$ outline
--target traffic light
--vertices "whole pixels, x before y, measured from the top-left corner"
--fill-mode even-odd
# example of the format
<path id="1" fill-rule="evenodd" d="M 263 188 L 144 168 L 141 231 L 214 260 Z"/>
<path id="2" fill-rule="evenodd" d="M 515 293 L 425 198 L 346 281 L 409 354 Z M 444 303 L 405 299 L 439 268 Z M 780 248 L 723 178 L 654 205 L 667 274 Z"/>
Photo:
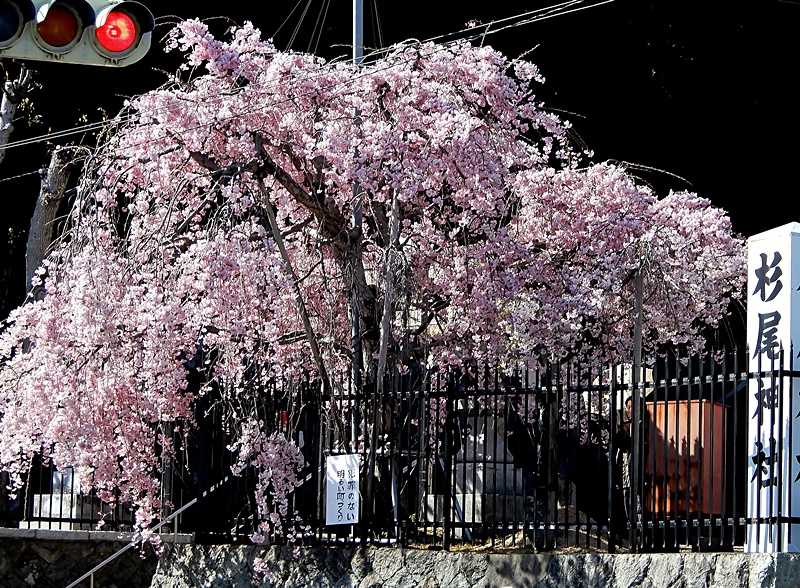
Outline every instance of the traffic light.
<path id="1" fill-rule="evenodd" d="M 139 2 L 114 0 L 0 0 L 0 58 L 119 67 L 127 66 L 142 59 L 150 49 L 154 23 L 154 17 L 150 10 Z"/>

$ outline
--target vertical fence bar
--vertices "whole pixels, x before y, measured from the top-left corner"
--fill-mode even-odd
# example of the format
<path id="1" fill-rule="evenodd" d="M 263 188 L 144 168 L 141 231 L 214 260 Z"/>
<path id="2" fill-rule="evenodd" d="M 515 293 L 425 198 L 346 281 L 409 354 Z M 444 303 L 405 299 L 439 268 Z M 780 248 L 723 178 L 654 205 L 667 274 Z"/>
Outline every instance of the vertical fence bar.
<path id="1" fill-rule="evenodd" d="M 675 422 L 674 431 L 675 453 L 674 475 L 675 483 L 674 493 L 670 491 L 671 503 L 670 516 L 673 541 L 673 548 L 677 548 L 679 542 L 680 510 L 679 506 L 681 489 L 680 481 L 682 476 L 681 469 L 682 463 L 681 459 L 682 451 L 679 425 L 680 421 L 681 392 L 680 359 L 679 350 L 675 350 L 674 355 L 674 377 L 672 381 L 674 392 Z"/>
<path id="2" fill-rule="evenodd" d="M 572 520 L 571 516 L 572 504 L 570 470 L 570 463 L 562 470 L 562 465 L 566 460 L 571 460 L 574 450 L 571 446 L 573 443 L 574 431 L 572 427 L 575 416 L 573 409 L 573 402 L 571 390 L 572 377 L 570 360 L 566 360 L 560 367 L 563 371 L 560 384 L 562 403 L 560 414 L 564 419 L 563 425 L 559 419 L 560 425 L 566 427 L 561 438 L 567 442 L 567 446 L 562 448 L 563 450 L 559 462 L 559 486 L 561 490 L 561 500 L 563 504 L 563 520 L 561 530 L 558 536 L 563 538 L 563 546 L 571 545 L 571 538 Z"/>
<path id="3" fill-rule="evenodd" d="M 587 446 L 592 446 L 592 440 L 591 430 L 592 426 L 592 396 L 593 392 L 592 371 L 592 366 L 590 362 L 584 371 L 585 377 L 585 382 L 584 386 L 587 391 L 586 412 L 586 442 Z M 588 550 L 590 546 L 592 526 L 588 510 L 584 517 L 586 524 L 586 531 L 585 546 Z M 579 379 L 579 388 L 580 386 L 580 377 Z M 580 393 L 582 398 L 582 392 L 578 392 Z M 580 369 L 580 364 L 577 365 Z"/>
<path id="4" fill-rule="evenodd" d="M 474 486 L 470 487 L 468 483 L 468 473 L 470 461 L 468 449 L 469 449 L 470 422 L 469 421 L 470 405 L 469 382 L 469 369 L 466 362 L 460 375 L 460 381 L 458 385 L 459 401 L 459 415 L 460 449 L 456 456 L 458 460 L 456 468 L 462 467 L 462 475 L 461 502 L 458 508 L 461 540 L 471 540 L 471 531 L 467 524 L 467 499 L 471 498 L 472 505 L 475 505 L 475 493 Z"/>
<path id="5" fill-rule="evenodd" d="M 756 464 L 757 477 L 758 483 L 756 495 L 756 551 L 758 551 L 760 540 L 761 510 L 761 501 L 762 473 L 761 468 Z M 756 403 L 757 419 L 757 434 L 756 439 L 761 440 L 763 416 L 762 408 L 762 404 L 760 401 Z M 762 354 L 759 353 L 757 359 L 757 383 L 759 383 L 763 377 L 762 366 Z"/>
<path id="6" fill-rule="evenodd" d="M 435 454 L 433 458 L 432 472 L 434 473 L 433 479 L 434 485 L 437 481 L 437 474 L 440 464 L 442 469 L 442 477 L 438 481 L 442 486 L 446 486 L 445 481 L 446 473 L 445 464 L 441 459 L 449 449 L 447 446 L 447 438 L 446 423 L 443 423 L 441 418 L 444 411 L 442 404 L 442 400 L 446 400 L 441 391 L 441 372 L 437 369 L 436 384 L 435 423 L 434 422 L 430 433 L 433 438 L 433 450 Z M 439 521 L 438 512 L 438 492 L 434 492 L 433 527 L 434 541 L 437 542 Z M 444 518 L 444 511 L 447 510 L 448 501 L 447 496 L 447 488 L 442 493 L 442 521 Z M 444 537 L 444 525 L 442 525 L 442 532 Z M 444 424 L 444 430 L 440 430 Z"/>
<path id="7" fill-rule="evenodd" d="M 609 425 L 608 448 L 608 474 L 607 497 L 608 526 L 607 537 L 608 553 L 615 553 L 614 519 L 615 475 L 615 469 L 614 467 L 616 459 L 614 445 L 614 441 L 617 426 L 616 421 L 616 410 L 615 406 L 616 388 L 616 366 L 609 364 Z"/>
<path id="8" fill-rule="evenodd" d="M 646 531 L 649 536 L 649 547 L 654 549 L 657 532 L 657 510 L 655 502 L 656 492 L 656 470 L 655 466 L 656 432 L 656 425 L 657 391 L 655 367 L 651 371 L 653 382 L 648 381 L 646 365 L 650 365 L 646 362 L 646 356 L 643 356 L 643 391 L 645 396 L 642 413 L 643 427 L 643 436 L 648 445 L 645 457 L 647 461 L 646 467 L 642 467 L 642 484 L 647 478 L 647 469 L 650 468 L 649 488 L 646 492 L 643 486 L 642 511 L 642 519 L 645 520 L 645 499 L 647 499 L 648 508 L 650 512 Z M 648 405 L 648 396 L 652 397 Z M 654 359 L 650 357 L 651 363 Z"/>
<path id="9" fill-rule="evenodd" d="M 649 490 L 649 497 L 645 488 L 645 482 L 647 478 L 647 467 L 642 466 L 642 492 L 641 505 L 643 526 L 645 518 L 645 499 L 649 503 L 650 514 L 647 528 L 642 530 L 649 538 L 649 548 L 655 547 L 657 509 L 655 505 L 655 408 L 656 392 L 652 382 L 648 381 L 646 355 L 643 350 L 642 373 L 642 389 L 644 397 L 642 403 L 642 436 L 647 445 L 643 454 L 643 460 L 647 459 L 651 472 Z M 652 387 L 652 399 L 651 403 L 653 414 L 651 418 L 647 399 L 651 392 Z M 655 379 L 655 368 L 650 372 Z M 648 545 L 643 540 L 643 547 Z"/>
<path id="10" fill-rule="evenodd" d="M 546 399 L 545 404 L 545 415 L 542 436 L 547 440 L 546 457 L 546 465 L 544 479 L 544 483 L 540 482 L 536 493 L 542 492 L 545 496 L 537 499 L 544 501 L 545 507 L 543 511 L 543 522 L 537 524 L 542 530 L 543 536 L 542 543 L 549 546 L 550 528 L 550 522 L 555 518 L 550 516 L 554 501 L 551 490 L 553 475 L 552 459 L 556 444 L 552 424 L 554 407 L 553 406 L 553 370 L 552 361 L 548 361 L 545 376 L 546 383 L 544 387 Z M 555 410 L 557 415 L 558 409 L 556 405 Z"/>
<path id="11" fill-rule="evenodd" d="M 534 455 L 527 460 L 525 469 L 523 469 L 522 481 L 523 517 L 523 539 L 522 543 L 523 547 L 528 547 L 529 519 L 528 506 L 532 489 L 529 486 L 531 476 L 530 467 L 531 461 L 536 461 L 536 456 Z M 530 434 L 531 429 L 530 416 L 530 371 L 527 361 L 524 368 L 524 381 L 522 402 L 523 406 L 523 421 L 526 434 Z M 533 434 L 532 438 L 535 444 L 534 449 L 537 452 L 540 448 L 540 444 Z M 532 534 L 535 536 L 535 530 Z"/>
<path id="12" fill-rule="evenodd" d="M 788 480 L 790 484 L 795 484 L 795 479 L 793 476 L 793 463 L 795 456 L 793 449 L 793 424 L 795 417 L 793 406 L 793 390 L 794 370 L 793 361 L 794 357 L 793 346 L 793 341 L 790 341 L 789 366 L 789 391 L 788 395 L 789 401 L 789 429 L 788 433 L 789 445 L 789 454 L 788 461 L 789 465 Z M 791 488 L 788 493 L 788 515 L 792 520 L 788 526 L 788 544 L 792 545 L 792 531 L 794 524 L 794 513 L 792 507 L 792 496 L 793 492 Z M 783 402 L 783 397 L 780 401 Z"/>
<path id="13" fill-rule="evenodd" d="M 554 503 L 555 514 L 554 521 L 554 535 L 559 546 L 566 545 L 566 540 L 568 509 L 568 498 L 565 486 L 569 486 L 562 476 L 561 465 L 565 458 L 566 448 L 561 445 L 561 427 L 565 425 L 568 433 L 569 421 L 568 409 L 569 403 L 569 397 L 566 392 L 564 371 L 569 369 L 561 361 L 557 361 L 556 399 L 557 407 L 555 418 L 555 427 L 554 438 L 558 440 L 556 443 L 557 447 L 555 475 L 556 473 L 556 499 Z M 564 533 L 565 539 L 559 545 L 558 541 Z M 565 422 L 562 426 L 562 419 L 565 415 Z M 563 503 L 563 522 L 561 513 Z M 563 407 L 566 401 L 567 408 Z"/>
<path id="14" fill-rule="evenodd" d="M 709 471 L 711 472 L 712 480 L 710 486 L 711 493 L 710 498 L 710 527 L 708 543 L 708 547 L 711 548 L 713 541 L 714 532 L 716 528 L 714 515 L 716 514 L 715 490 L 714 476 L 716 472 L 715 465 L 715 439 L 717 432 L 715 425 L 716 406 L 715 402 L 716 378 L 716 367 L 717 361 L 716 350 L 712 348 L 710 367 L 710 402 L 711 412 L 710 416 L 711 420 L 710 427 L 710 464 Z"/>
<path id="15" fill-rule="evenodd" d="M 728 481 L 729 473 L 728 448 L 733 445 L 731 434 L 728 424 L 726 384 L 728 380 L 728 351 L 725 350 L 722 356 L 720 392 L 721 404 L 724 408 L 723 414 L 725 417 L 723 425 L 724 439 L 722 458 L 722 477 L 720 524 L 720 546 L 726 546 L 726 532 L 728 512 Z M 731 546 L 735 542 L 732 534 Z"/>
<path id="16" fill-rule="evenodd" d="M 702 353 L 698 357 L 699 384 L 698 395 L 698 438 L 699 442 L 696 444 L 698 451 L 698 485 L 697 496 L 698 494 L 696 519 L 697 531 L 696 545 L 699 550 L 705 522 L 703 513 L 704 509 L 704 503 L 703 498 L 705 481 L 704 474 L 703 460 L 705 451 L 704 409 L 705 401 L 704 386 L 705 382 L 704 377 L 704 363 L 706 359 Z"/>
<path id="17" fill-rule="evenodd" d="M 513 463 L 509 464 L 508 458 L 509 454 L 506 442 L 508 437 L 507 422 L 503 417 L 503 426 L 504 436 L 503 440 L 502 473 L 503 492 L 502 501 L 502 528 L 503 546 L 505 546 L 509 528 L 508 521 L 508 505 L 509 497 L 514 501 L 515 489 L 513 485 L 510 493 L 508 487 L 508 472 L 509 466 L 514 470 Z M 504 415 L 509 406 L 509 388 L 507 382 L 500 381 L 502 394 L 501 398 Z"/>
<path id="18" fill-rule="evenodd" d="M 499 503 L 503 498 L 500 494 L 498 480 L 498 469 L 502 467 L 502 458 L 499 454 L 499 444 L 501 440 L 499 436 L 499 425 L 500 399 L 498 369 L 496 365 L 490 369 L 490 379 L 487 391 L 487 400 L 492 407 L 491 412 L 492 430 L 491 469 L 492 520 L 486 522 L 486 526 L 489 530 L 492 548 L 496 546 L 498 539 L 502 542 L 501 529 L 502 510 Z"/>
<path id="19" fill-rule="evenodd" d="M 669 393 L 670 380 L 669 377 L 669 362 L 667 354 L 663 354 L 662 359 L 664 370 L 663 386 L 662 390 L 663 410 L 663 490 L 662 489 L 663 500 L 661 511 L 663 520 L 662 531 L 662 548 L 666 549 L 669 526 L 670 522 L 668 514 L 668 505 L 670 501 L 670 497 L 671 487 L 669 473 L 669 463 L 668 458 L 670 449 L 669 444 L 669 412 L 670 408 Z"/>
<path id="20" fill-rule="evenodd" d="M 594 396 L 597 400 L 595 407 L 595 417 L 597 420 L 597 428 L 596 435 L 598 450 L 602 447 L 603 443 L 603 371 L 602 366 L 598 364 L 595 376 L 593 378 L 590 367 L 589 380 Z M 602 530 L 600 516 L 597 516 L 594 522 L 595 544 L 595 549 L 600 550 L 600 537 Z M 595 378 L 597 381 L 597 389 L 595 389 L 594 382 Z M 589 548 L 589 540 L 585 545 Z M 591 411 L 588 416 L 591 417 Z M 589 528 L 591 534 L 591 525 Z"/>
<path id="21" fill-rule="evenodd" d="M 786 523 L 782 520 L 784 514 L 782 496 L 783 498 L 784 470 L 783 461 L 784 429 L 783 412 L 784 384 L 784 363 L 785 357 L 782 345 L 779 352 L 779 364 L 778 383 L 779 393 L 777 397 L 773 396 L 777 401 L 779 414 L 778 419 L 779 430 L 778 435 L 778 486 L 777 509 L 777 536 L 778 552 L 783 551 L 783 525 Z M 773 405 L 773 414 L 774 412 L 774 403 Z"/>
<path id="22" fill-rule="evenodd" d="M 430 381 L 430 373 L 426 370 L 423 374 L 423 380 L 419 392 L 419 397 L 416 404 L 419 408 L 418 425 L 417 468 L 418 481 L 417 502 L 417 508 L 423 522 L 422 531 L 423 539 L 427 541 L 428 533 L 428 515 L 429 511 L 428 502 L 428 438 L 427 431 L 428 425 L 428 405 Z"/>
<path id="23" fill-rule="evenodd" d="M 769 506 L 768 510 L 769 534 L 772 543 L 775 544 L 775 534 L 776 526 L 774 516 L 774 502 L 775 458 L 774 460 L 775 451 L 779 449 L 774 446 L 775 412 L 775 407 L 771 404 L 769 412 L 770 421 L 769 450 L 770 459 L 769 460 Z M 775 391 L 775 357 L 770 357 L 770 378 L 771 390 L 774 395 Z"/>
<path id="24" fill-rule="evenodd" d="M 512 490 L 511 494 L 512 498 L 513 515 L 512 538 L 512 546 L 516 546 L 516 536 L 518 531 L 519 515 L 517 507 L 518 498 L 517 493 L 517 466 L 515 457 L 512 455 L 511 471 L 512 469 Z M 521 388 L 519 364 L 515 362 L 511 384 L 514 394 L 510 397 L 514 400 L 510 400 L 507 396 L 507 409 L 509 413 L 513 410 L 519 413 L 520 399 L 519 393 Z M 518 422 L 524 422 L 521 415 L 517 414 Z M 523 433 L 527 436 L 527 428 Z M 508 427 L 508 418 L 506 425 Z"/>
<path id="25" fill-rule="evenodd" d="M 733 462 L 732 509 L 734 520 L 732 531 L 732 541 L 735 543 L 738 533 L 738 525 L 741 514 L 738 507 L 738 486 L 737 482 L 738 478 L 735 462 L 736 450 L 735 443 L 738 438 L 739 432 L 738 422 L 739 418 L 738 414 L 740 401 L 739 386 L 740 382 L 739 361 L 739 352 L 738 347 L 734 346 L 733 365 L 734 372 L 733 377 L 733 436 L 734 444 L 732 444 L 731 461 Z M 749 386 L 749 382 L 745 382 L 745 386 Z M 745 467 L 745 479 L 747 476 L 747 472 Z M 749 360 L 749 351 L 747 351 L 748 355 Z"/>
<path id="26" fill-rule="evenodd" d="M 453 428 L 454 407 L 453 402 L 454 380 L 454 375 L 452 369 L 448 373 L 448 381 L 445 404 L 446 419 L 445 430 L 445 489 L 444 510 L 443 546 L 445 550 L 449 550 L 451 543 L 453 499 L 452 479 L 454 474 L 453 469 L 453 458 L 452 441 L 449 436 L 454 433 Z"/>
<path id="27" fill-rule="evenodd" d="M 323 482 L 326 476 L 326 466 L 324 445 L 327 438 L 327 419 L 322 417 L 325 409 L 324 390 L 322 390 L 318 396 L 318 417 L 317 462 L 315 465 L 315 469 L 317 476 L 316 508 L 317 528 L 316 532 L 317 540 L 321 543 L 323 539 L 323 533 L 325 518 L 325 514 L 323 511 L 323 483 L 327 484 L 327 481 Z M 365 539 L 365 533 L 361 537 Z"/>
<path id="28" fill-rule="evenodd" d="M 686 528 L 685 545 L 691 545 L 691 531 L 693 527 L 693 521 L 691 515 L 691 495 L 692 477 L 691 473 L 692 453 L 692 437 L 691 433 L 692 407 L 692 361 L 687 352 L 686 356 L 687 366 L 687 403 L 686 444 L 686 487 L 685 500 Z"/>
<path id="29" fill-rule="evenodd" d="M 488 495 L 487 489 L 488 483 L 488 448 L 489 414 L 491 406 L 490 399 L 488 394 L 489 384 L 489 368 L 488 364 L 484 364 L 483 369 L 476 363 L 476 373 L 475 384 L 476 400 L 481 397 L 483 417 L 482 454 L 481 460 L 482 464 L 481 497 L 481 525 L 482 529 L 486 530 L 488 525 L 484 515 L 487 509 Z M 483 386 L 480 390 L 481 371 L 483 375 Z"/>
<path id="30" fill-rule="evenodd" d="M 442 401 L 444 398 L 441 394 L 442 390 L 441 379 L 442 381 L 441 371 L 436 369 L 436 393 L 434 410 L 435 414 L 434 416 L 435 420 L 431 425 L 430 440 L 431 438 L 431 451 L 435 454 L 431 456 L 433 462 L 431 470 L 432 474 L 432 484 L 434 485 L 438 483 L 444 486 L 444 479 L 439 477 L 437 473 L 441 464 L 443 477 L 446 473 L 444 470 L 444 464 L 441 460 L 442 448 L 447 452 L 446 443 L 447 436 L 445 431 L 441 431 L 442 425 Z M 433 533 L 434 543 L 438 543 L 439 519 L 438 515 L 439 497 L 438 488 L 432 485 L 433 495 Z M 442 518 L 444 518 L 444 511 L 447 507 L 447 494 L 442 491 Z M 444 536 L 444 527 L 442 527 L 442 536 Z"/>

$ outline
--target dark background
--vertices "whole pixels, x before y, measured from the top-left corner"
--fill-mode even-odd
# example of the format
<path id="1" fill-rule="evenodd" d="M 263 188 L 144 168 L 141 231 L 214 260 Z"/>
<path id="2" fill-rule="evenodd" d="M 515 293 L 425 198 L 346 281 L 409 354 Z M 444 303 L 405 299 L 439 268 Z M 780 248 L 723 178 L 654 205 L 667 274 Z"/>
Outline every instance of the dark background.
<path id="1" fill-rule="evenodd" d="M 719 1 L 715 0 L 618 0 L 612 4 L 520 27 L 488 37 L 487 43 L 513 56 L 538 45 L 529 58 L 540 66 L 548 81 L 541 95 L 551 108 L 563 110 L 599 160 L 610 159 L 642 164 L 639 176 L 660 191 L 691 188 L 731 212 L 736 230 L 747 235 L 797 219 L 800 206 L 795 195 L 795 159 L 800 121 L 800 101 L 793 85 L 800 68 L 800 0 Z M 82 115 L 98 121 L 101 109 L 114 115 L 125 97 L 156 87 L 176 68 L 177 60 L 156 48 L 139 64 L 120 70 L 63 65 L 37 66 L 42 87 L 33 97 L 41 122 L 30 126 L 19 120 L 12 141 L 76 125 Z M 168 31 L 171 16 L 204 18 L 226 16 L 211 22 L 219 33 L 233 22 L 253 21 L 268 37 L 273 35 L 295 5 L 299 6 L 275 37 L 276 44 L 284 49 L 300 24 L 292 49 L 305 51 L 318 45 L 317 53 L 330 57 L 347 53 L 350 40 L 351 1 L 331 0 L 324 25 L 319 17 L 328 0 L 311 0 L 304 20 L 299 21 L 308 0 L 271 0 L 267 2 L 146 1 L 158 18 L 157 41 Z M 555 0 L 474 2 L 418 0 L 366 0 L 366 45 L 376 48 L 380 43 L 373 5 L 377 2 L 383 44 L 457 31 L 471 18 L 485 22 L 555 3 Z M 0 318 L 24 298 L 24 242 L 39 186 L 35 175 L 3 183 L 3 179 L 36 169 L 47 163 L 47 143 L 10 150 L 0 170 Z M 70 138 L 91 144 L 91 136 Z"/>

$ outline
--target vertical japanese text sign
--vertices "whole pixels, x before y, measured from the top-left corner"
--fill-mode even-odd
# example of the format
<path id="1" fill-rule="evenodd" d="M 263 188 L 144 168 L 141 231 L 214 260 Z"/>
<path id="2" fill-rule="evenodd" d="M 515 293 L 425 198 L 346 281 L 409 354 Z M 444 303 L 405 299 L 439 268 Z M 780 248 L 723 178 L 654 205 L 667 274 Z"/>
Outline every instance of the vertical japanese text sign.
<path id="1" fill-rule="evenodd" d="M 328 456 L 326 460 L 326 525 L 348 525 L 358 523 L 359 519 L 359 505 L 360 501 L 359 488 L 359 454 L 348 455 Z"/>
<path id="2" fill-rule="evenodd" d="M 747 517 L 759 520 L 748 525 L 746 549 L 751 552 L 800 551 L 800 525 L 791 525 L 783 518 L 800 515 L 800 467 L 794 456 L 800 452 L 800 402 L 790 397 L 800 392 L 800 379 L 780 378 L 780 370 L 797 369 L 800 365 L 797 356 L 800 346 L 800 224 L 792 223 L 751 237 L 748 241 L 747 327 L 750 378 L 748 396 Z"/>

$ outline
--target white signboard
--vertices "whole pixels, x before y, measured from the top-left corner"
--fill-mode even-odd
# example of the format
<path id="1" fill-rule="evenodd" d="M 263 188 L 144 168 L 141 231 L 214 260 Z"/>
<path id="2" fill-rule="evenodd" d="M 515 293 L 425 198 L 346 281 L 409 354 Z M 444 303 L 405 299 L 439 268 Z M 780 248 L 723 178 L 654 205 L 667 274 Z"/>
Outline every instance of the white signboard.
<path id="1" fill-rule="evenodd" d="M 796 455 L 800 454 L 800 417 L 798 419 L 800 379 L 780 378 L 781 360 L 785 371 L 800 369 L 800 290 L 800 224 L 793 223 L 751 237 L 748 242 L 747 329 L 748 337 L 750 381 L 748 395 L 748 474 L 747 517 L 761 519 L 762 524 L 749 523 L 746 549 L 750 552 L 800 551 L 800 525 L 790 525 L 784 518 L 800 516 L 800 467 Z M 770 520 L 779 524 L 763 524 Z M 789 398 L 792 390 L 796 398 Z"/>
<path id="2" fill-rule="evenodd" d="M 359 454 L 328 456 L 326 460 L 326 525 L 346 525 L 358 523 L 359 519 L 360 496 L 359 491 Z"/>

